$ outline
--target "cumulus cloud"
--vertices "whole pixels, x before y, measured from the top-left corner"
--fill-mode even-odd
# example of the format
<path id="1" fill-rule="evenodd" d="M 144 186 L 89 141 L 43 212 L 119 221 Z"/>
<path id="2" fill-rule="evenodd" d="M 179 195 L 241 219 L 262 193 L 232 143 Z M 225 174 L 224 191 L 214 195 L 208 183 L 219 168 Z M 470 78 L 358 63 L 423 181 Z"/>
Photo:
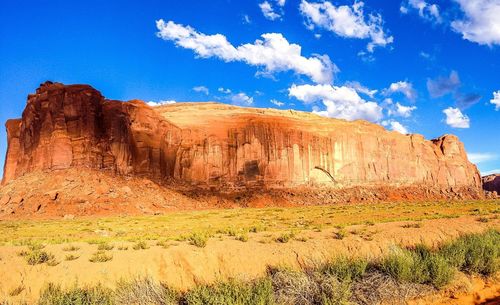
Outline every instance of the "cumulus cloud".
<path id="1" fill-rule="evenodd" d="M 275 105 L 279 107 L 281 107 L 285 105 L 285 103 L 274 99 L 271 99 L 270 102 Z"/>
<path id="2" fill-rule="evenodd" d="M 161 100 L 157 102 L 153 101 L 148 101 L 146 104 L 152 107 L 156 107 L 159 106 L 173 104 L 177 102 L 173 100 Z"/>
<path id="3" fill-rule="evenodd" d="M 481 163 L 489 161 L 496 160 L 498 157 L 498 155 L 490 153 L 468 153 L 468 159 L 473 163 Z"/>
<path id="4" fill-rule="evenodd" d="M 411 100 L 415 100 L 417 95 L 416 91 L 413 89 L 413 85 L 409 82 L 403 81 L 398 81 L 400 82 L 393 83 L 388 87 L 390 88 L 385 89 L 384 92 L 386 95 L 390 95 L 396 93 L 401 93 L 406 97 Z"/>
<path id="5" fill-rule="evenodd" d="M 401 105 L 398 101 L 394 106 L 394 107 L 388 110 L 388 114 L 390 115 L 399 116 L 405 118 L 409 118 L 412 114 L 413 111 L 417 109 L 417 107 L 415 106 L 407 106 Z"/>
<path id="6" fill-rule="evenodd" d="M 254 103 L 253 97 L 250 97 L 246 94 L 242 92 L 237 94 L 232 95 L 230 99 L 233 104 L 243 106 L 249 106 L 253 105 L 253 101 Z"/>
<path id="7" fill-rule="evenodd" d="M 446 116 L 446 124 L 454 128 L 469 128 L 470 126 L 470 120 L 468 116 L 463 114 L 458 108 L 456 108 L 450 107 L 442 111 Z"/>
<path id="8" fill-rule="evenodd" d="M 410 0 L 400 6 L 400 10 L 403 14 L 407 14 L 411 11 L 418 11 L 419 16 L 424 19 L 432 22 L 441 23 L 442 21 L 439 8 L 437 4 L 430 4 L 423 0 Z"/>
<path id="9" fill-rule="evenodd" d="M 393 120 L 385 120 L 387 121 L 382 121 L 381 124 L 386 127 L 389 127 L 391 130 L 396 131 L 402 134 L 406 134 L 405 135 L 410 133 L 407 128 L 400 123 L 400 122 Z"/>
<path id="10" fill-rule="evenodd" d="M 490 104 L 491 102 L 494 106 L 495 104 L 495 109 L 496 111 L 500 110 L 500 90 L 493 93 L 493 99 L 490 100 Z"/>
<path id="11" fill-rule="evenodd" d="M 452 29 L 461 34 L 464 39 L 484 45 L 500 45 L 500 1 L 496 0 L 453 0 L 458 3 L 464 15 L 462 19 L 453 21 L 451 24 Z"/>
<path id="12" fill-rule="evenodd" d="M 260 2 L 259 6 L 265 18 L 273 21 L 281 17 L 282 16 L 275 12 L 272 6 L 268 1 L 265 1 L 261 3 Z"/>
<path id="13" fill-rule="evenodd" d="M 289 90 L 289 96 L 297 99 L 307 104 L 311 104 L 321 101 L 326 108 L 322 110 L 318 107 L 313 107 L 313 112 L 323 116 L 351 120 L 363 119 L 374 122 L 379 121 L 382 117 L 382 109 L 377 103 L 366 101 L 360 97 L 354 89 L 346 86 L 339 87 L 325 84 L 320 85 L 293 85 Z"/>
<path id="14" fill-rule="evenodd" d="M 209 94 L 209 89 L 207 87 L 203 86 L 197 86 L 193 87 L 193 90 L 197 92 L 203 93 L 207 95 Z"/>
<path id="15" fill-rule="evenodd" d="M 261 73 L 270 74 L 277 72 L 292 71 L 298 74 L 307 76 L 317 83 L 330 83 L 333 78 L 333 73 L 337 70 L 335 66 L 327 55 L 314 55 L 308 58 L 301 55 L 301 46 L 296 44 L 291 44 L 279 33 L 268 33 L 261 36 L 262 40 L 258 39 L 252 44 L 249 43 L 236 47 L 229 43 L 226 37 L 220 34 L 208 35 L 198 32 L 190 26 L 184 26 L 171 21 L 165 22 L 161 19 L 155 22 L 158 29 L 157 36 L 164 40 L 173 41 L 177 46 L 193 50 L 199 57 L 204 58 L 216 57 L 227 62 L 241 61 L 253 66 L 262 67 Z"/>
<path id="16" fill-rule="evenodd" d="M 427 88 L 431 97 L 435 98 L 443 96 L 447 94 L 456 92 L 461 85 L 461 81 L 460 81 L 458 73 L 456 71 L 452 71 L 449 77 L 440 77 L 434 80 L 428 79 L 427 82 Z"/>
<path id="17" fill-rule="evenodd" d="M 306 19 L 306 26 L 312 30 L 316 27 L 330 31 L 341 37 L 347 38 L 368 39 L 372 40 L 367 45 L 368 52 L 373 52 L 375 47 L 384 47 L 393 42 L 393 37 L 386 34 L 383 27 L 383 20 L 380 14 L 365 14 L 363 8 L 365 4 L 361 1 L 355 1 L 352 6 L 346 5 L 342 5 L 336 6 L 328 1 L 321 2 L 317 3 L 309 2 L 302 0 L 300 6 L 300 12 Z"/>
<path id="18" fill-rule="evenodd" d="M 260 8 L 265 18 L 273 21 L 277 19 L 280 19 L 284 13 L 282 9 L 281 8 L 285 5 L 286 1 L 287 0 L 275 0 L 275 4 L 280 8 L 278 13 L 276 11 L 272 3 L 268 1 L 265 1 L 259 4 L 259 8 Z"/>
<path id="19" fill-rule="evenodd" d="M 352 88 L 358 92 L 366 95 L 372 98 L 374 97 L 374 95 L 379 91 L 377 90 L 372 90 L 364 86 L 360 83 L 357 81 L 350 81 L 345 83 L 345 86 Z"/>

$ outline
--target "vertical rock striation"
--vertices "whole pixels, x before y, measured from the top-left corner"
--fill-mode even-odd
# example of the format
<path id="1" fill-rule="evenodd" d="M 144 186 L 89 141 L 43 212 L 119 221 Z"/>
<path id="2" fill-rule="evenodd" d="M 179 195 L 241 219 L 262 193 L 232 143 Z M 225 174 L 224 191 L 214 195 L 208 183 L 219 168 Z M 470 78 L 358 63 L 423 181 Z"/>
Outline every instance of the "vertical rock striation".
<path id="1" fill-rule="evenodd" d="M 2 181 L 6 183 L 26 173 L 38 170 L 48 171 L 76 167 L 106 170 L 122 175 L 143 176 L 168 183 L 225 190 L 246 189 L 255 187 L 276 188 L 289 188 L 299 186 L 314 188 L 329 187 L 337 188 L 355 186 L 419 186 L 423 188 L 462 188 L 477 191 L 481 189 L 481 178 L 476 167 L 468 161 L 463 145 L 454 135 L 448 135 L 429 141 L 418 135 L 404 135 L 386 130 L 380 126 L 363 121 L 351 122 L 320 117 L 309 113 L 268 109 L 243 108 L 215 103 L 181 103 L 156 107 L 151 107 L 138 100 L 123 102 L 105 99 L 98 91 L 87 85 L 69 85 L 47 82 L 30 95 L 21 119 L 9 120 L 6 124 L 8 139 L 8 148 Z"/>

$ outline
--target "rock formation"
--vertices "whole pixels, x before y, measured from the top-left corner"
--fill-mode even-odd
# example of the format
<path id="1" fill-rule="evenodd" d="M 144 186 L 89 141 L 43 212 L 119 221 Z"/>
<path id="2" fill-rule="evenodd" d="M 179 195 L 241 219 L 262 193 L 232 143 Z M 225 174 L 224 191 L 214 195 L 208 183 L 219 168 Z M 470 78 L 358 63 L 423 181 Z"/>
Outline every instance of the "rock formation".
<path id="1" fill-rule="evenodd" d="M 22 119 L 10 120 L 6 123 L 8 138 L 8 149 L 4 171 L 4 183 L 33 170 L 54 170 L 75 167 L 106 169 L 125 175 L 147 176 L 156 179 L 170 179 L 201 186 L 233 187 L 259 185 L 270 187 L 285 187 L 314 184 L 340 185 L 387 184 L 401 185 L 418 184 L 432 186 L 453 187 L 458 186 L 481 187 L 481 180 L 476 167 L 468 161 L 463 146 L 455 136 L 447 135 L 428 142 L 420 135 L 404 135 L 388 131 L 377 125 L 362 121 L 350 122 L 325 118 L 303 112 L 245 108 L 213 103 L 183 103 L 153 108 L 138 100 L 123 102 L 104 99 L 98 91 L 86 85 L 66 85 L 47 82 L 37 89 L 36 94 L 30 95 Z"/>
<path id="2" fill-rule="evenodd" d="M 124 102 L 105 99 L 98 91 L 87 85 L 65 85 L 58 83 L 46 82 L 30 95 L 21 119 L 7 121 L 8 146 L 3 179 L 4 184 L 30 172 L 82 168 L 104 171 L 123 176 L 145 177 L 165 185 L 233 192 L 258 188 L 279 189 L 302 187 L 307 189 L 359 187 L 415 187 L 426 190 L 458 193 L 460 189 L 472 196 L 480 196 L 481 178 L 475 165 L 469 162 L 462 144 L 454 135 L 446 135 L 430 141 L 419 135 L 403 135 L 365 121 L 346 121 L 321 117 L 310 113 L 269 109 L 244 108 L 216 103 L 181 103 L 152 107 L 139 100 Z"/>
<path id="3" fill-rule="evenodd" d="M 496 192 L 496 194 L 500 194 L 500 174 L 493 174 L 482 177 L 483 185 L 484 190 L 492 193 Z"/>

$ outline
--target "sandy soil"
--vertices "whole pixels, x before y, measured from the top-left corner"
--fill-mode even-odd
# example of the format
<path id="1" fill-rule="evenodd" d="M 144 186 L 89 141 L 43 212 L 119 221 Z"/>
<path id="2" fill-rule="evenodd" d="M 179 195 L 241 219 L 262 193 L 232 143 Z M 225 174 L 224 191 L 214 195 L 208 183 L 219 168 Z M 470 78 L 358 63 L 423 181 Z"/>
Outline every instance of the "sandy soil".
<path id="1" fill-rule="evenodd" d="M 0 272 L 3 276 L 0 286 L 0 299 L 31 302 L 36 299 L 44 284 L 50 282 L 60 283 L 64 286 L 77 284 L 82 285 L 99 282 L 112 287 L 117 280 L 147 274 L 158 280 L 178 289 L 187 289 L 198 283 L 208 283 L 216 280 L 229 278 L 250 279 L 263 275 L 269 265 L 285 265 L 297 268 L 301 266 L 341 255 L 375 258 L 389 251 L 396 245 L 412 245 L 418 243 L 423 243 L 434 246 L 463 234 L 481 232 L 491 227 L 500 228 L 500 219 L 494 219 L 486 223 L 478 222 L 477 217 L 466 216 L 453 219 L 439 219 L 423 221 L 421 228 L 404 228 L 402 222 L 352 226 L 345 228 L 350 234 L 342 240 L 334 239 L 334 230 L 325 230 L 320 232 L 306 231 L 301 232 L 299 237 L 307 237 L 306 241 L 292 240 L 287 243 L 277 243 L 265 232 L 252 234 L 247 242 L 242 242 L 230 237 L 211 238 L 205 248 L 198 248 L 186 242 L 171 242 L 167 248 L 158 246 L 152 241 L 148 250 L 132 250 L 133 243 L 114 243 L 115 248 L 107 252 L 113 255 L 113 260 L 102 263 L 93 263 L 89 261 L 90 256 L 97 251 L 97 246 L 84 243 L 71 243 L 81 248 L 73 252 L 62 251 L 66 245 L 46 245 L 45 250 L 53 254 L 60 263 L 55 266 L 40 265 L 30 266 L 17 254 L 26 247 L 6 246 L 0 247 Z M 20 286 L 24 287 L 23 291 L 15 297 L 8 296 L 10 292 Z M 492 292 L 485 292 L 483 298 L 494 296 L 499 283 L 494 283 Z M 71 261 L 64 261 L 67 254 L 78 255 L 78 259 Z M 128 250 L 117 250 L 119 245 L 128 245 Z M 467 304 L 467 296 L 461 304 Z"/>

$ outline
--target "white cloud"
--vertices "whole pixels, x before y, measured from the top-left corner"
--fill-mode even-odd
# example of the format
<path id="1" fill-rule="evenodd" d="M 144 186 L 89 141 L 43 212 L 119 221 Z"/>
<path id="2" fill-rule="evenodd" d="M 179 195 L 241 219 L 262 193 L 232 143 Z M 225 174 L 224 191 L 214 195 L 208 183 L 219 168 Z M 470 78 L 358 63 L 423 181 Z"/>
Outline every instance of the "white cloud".
<path id="1" fill-rule="evenodd" d="M 493 169 L 491 170 L 485 171 L 481 171 L 481 175 L 484 176 L 492 175 L 493 174 L 500 174 L 500 169 Z"/>
<path id="2" fill-rule="evenodd" d="M 249 97 L 249 96 L 242 92 L 231 96 L 231 102 L 236 105 L 244 106 L 248 106 L 252 105 L 254 101 L 253 98 L 254 97 Z"/>
<path id="3" fill-rule="evenodd" d="M 277 4 L 281 7 L 283 7 L 285 5 L 286 1 L 287 0 L 276 0 Z"/>
<path id="4" fill-rule="evenodd" d="M 464 14 L 463 19 L 453 21 L 450 26 L 457 32 L 461 33 L 463 38 L 470 41 L 485 45 L 500 45 L 500 1 L 496 0 L 453 0 L 459 3 L 460 7 Z"/>
<path id="5" fill-rule="evenodd" d="M 443 112 L 446 116 L 446 124 L 452 127 L 457 128 L 469 128 L 470 126 L 470 121 L 469 117 L 465 115 L 457 108 L 450 107 L 444 110 L 443 111 Z"/>
<path id="6" fill-rule="evenodd" d="M 408 0 L 407 3 L 401 6 L 400 10 L 403 14 L 407 14 L 411 10 L 417 10 L 420 17 L 429 21 L 432 21 L 437 23 L 441 23 L 442 21 L 438 5 L 434 4 L 430 4 L 423 0 Z"/>
<path id="7" fill-rule="evenodd" d="M 263 40 L 257 40 L 252 44 L 247 43 L 237 47 L 232 46 L 224 35 L 219 34 L 211 35 L 200 33 L 188 26 L 184 26 L 170 21 L 165 23 L 161 18 L 156 24 L 159 31 L 156 35 L 162 39 L 172 41 L 178 46 L 193 50 L 199 57 L 204 58 L 216 57 L 228 62 L 241 61 L 253 66 L 263 67 L 264 71 L 260 72 L 266 74 L 271 74 L 276 72 L 293 71 L 298 74 L 307 76 L 317 83 L 330 83 L 333 78 L 333 73 L 337 71 L 336 66 L 332 63 L 327 55 L 314 55 L 308 58 L 301 55 L 301 46 L 296 44 L 291 44 L 279 33 L 268 33 L 261 36 Z"/>
<path id="8" fill-rule="evenodd" d="M 401 124 L 401 123 L 394 120 L 389 120 L 387 121 L 382 121 L 382 123 L 381 123 L 383 126 L 390 127 L 391 130 L 396 131 L 402 134 L 408 134 L 410 133 L 406 127 Z"/>
<path id="9" fill-rule="evenodd" d="M 499 91 L 493 92 L 493 99 L 490 100 L 490 104 L 491 102 L 494 106 L 495 104 L 495 109 L 496 111 L 500 110 L 500 89 Z"/>
<path id="10" fill-rule="evenodd" d="M 402 105 L 398 102 L 397 101 L 394 108 L 388 110 L 389 115 L 394 115 L 399 116 L 405 118 L 409 118 L 412 114 L 413 111 L 417 109 L 417 107 L 415 106 L 406 106 Z"/>
<path id="11" fill-rule="evenodd" d="M 231 90 L 226 88 L 220 87 L 219 86 L 218 91 L 225 94 L 230 94 L 231 92 Z"/>
<path id="12" fill-rule="evenodd" d="M 279 107 L 281 107 L 285 105 L 285 103 L 274 99 L 271 99 L 270 102 L 275 105 Z"/>
<path id="13" fill-rule="evenodd" d="M 203 86 L 195 86 L 197 87 L 193 87 L 193 90 L 197 92 L 203 93 L 207 95 L 209 94 L 209 89 L 207 87 Z"/>
<path id="14" fill-rule="evenodd" d="M 388 95 L 399 92 L 406 96 L 407 98 L 411 100 L 415 100 L 417 94 L 413 87 L 411 83 L 404 81 L 398 81 L 400 82 L 393 83 L 386 89 L 384 91 L 385 94 Z"/>
<path id="15" fill-rule="evenodd" d="M 261 3 L 260 2 L 259 6 L 265 18 L 266 18 L 273 21 L 281 17 L 282 16 L 275 12 L 272 6 L 268 1 L 265 1 Z"/>
<path id="16" fill-rule="evenodd" d="M 495 160 L 499 157 L 495 154 L 489 153 L 468 153 L 468 159 L 473 163 L 479 163 Z"/>
<path id="17" fill-rule="evenodd" d="M 309 104 L 321 101 L 326 108 L 325 110 L 321 110 L 317 107 L 313 107 L 313 112 L 323 116 L 351 120 L 362 119 L 374 122 L 379 121 L 382 117 L 382 109 L 377 103 L 366 101 L 360 97 L 354 89 L 346 86 L 339 87 L 325 84 L 326 85 L 293 85 L 289 90 L 289 96 L 297 99 L 307 104 Z"/>
<path id="18" fill-rule="evenodd" d="M 152 107 L 156 107 L 159 106 L 173 104 L 177 102 L 173 100 L 161 100 L 157 102 L 152 101 L 148 101 L 146 104 Z"/>
<path id="19" fill-rule="evenodd" d="M 251 24 L 252 22 L 249 16 L 245 14 L 244 16 L 243 14 L 243 23 L 246 24 Z"/>
<path id="20" fill-rule="evenodd" d="M 361 93 L 373 98 L 374 96 L 378 91 L 379 90 L 372 90 L 364 86 L 360 83 L 357 81 L 350 81 L 345 83 L 345 86 L 355 89 L 358 93 Z"/>
<path id="21" fill-rule="evenodd" d="M 393 37 L 386 34 L 383 28 L 383 18 L 378 14 L 369 14 L 365 15 L 363 9 L 364 3 L 361 1 L 355 1 L 352 6 L 344 5 L 335 6 L 331 2 L 327 1 L 316 3 L 309 2 L 302 0 L 300 6 L 300 11 L 302 15 L 306 17 L 306 26 L 311 30 L 316 27 L 325 29 L 345 38 L 370 39 L 366 49 L 370 52 L 373 52 L 374 48 L 378 46 L 383 47 L 393 42 Z"/>

